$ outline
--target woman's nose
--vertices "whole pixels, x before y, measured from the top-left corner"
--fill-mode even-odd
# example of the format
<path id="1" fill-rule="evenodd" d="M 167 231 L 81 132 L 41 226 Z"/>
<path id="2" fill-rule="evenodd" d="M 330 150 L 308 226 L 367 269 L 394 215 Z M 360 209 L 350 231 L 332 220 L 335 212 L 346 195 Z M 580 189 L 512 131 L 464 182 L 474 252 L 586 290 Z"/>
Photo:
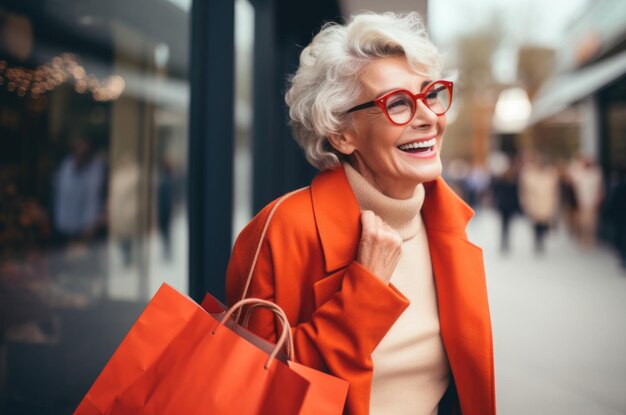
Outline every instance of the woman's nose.
<path id="1" fill-rule="evenodd" d="M 416 129 L 419 128 L 429 127 L 433 125 L 437 122 L 437 115 L 421 100 L 417 100 L 415 113 L 411 122 L 411 127 Z"/>

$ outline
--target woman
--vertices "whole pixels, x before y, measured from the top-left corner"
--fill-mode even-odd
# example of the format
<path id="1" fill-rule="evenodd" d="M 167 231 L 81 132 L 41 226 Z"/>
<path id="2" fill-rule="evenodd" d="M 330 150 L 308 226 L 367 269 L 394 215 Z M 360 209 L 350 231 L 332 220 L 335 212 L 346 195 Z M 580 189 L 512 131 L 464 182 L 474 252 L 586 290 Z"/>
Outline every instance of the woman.
<path id="1" fill-rule="evenodd" d="M 440 58 L 417 14 L 355 15 L 346 25 L 327 24 L 301 53 L 300 64 L 286 95 L 293 132 L 311 164 L 322 171 L 309 186 L 284 199 L 269 222 L 249 289 L 245 285 L 263 227 L 276 201 L 264 208 L 238 236 L 227 273 L 227 297 L 230 305 L 245 296 L 272 300 L 284 309 L 292 326 L 297 360 L 351 382 L 345 412 L 352 414 L 430 414 L 445 413 L 486 415 L 495 413 L 492 341 L 481 250 L 468 242 L 464 229 L 473 212 L 443 183 L 439 157 L 453 85 L 439 79 Z M 273 341 L 276 327 L 270 313 L 258 312 L 251 326 L 255 332 Z"/>
<path id="2" fill-rule="evenodd" d="M 520 203 L 524 212 L 532 222 L 535 236 L 534 241 L 534 249 L 536 254 L 545 254 L 545 237 L 557 213 L 559 205 L 559 180 L 558 171 L 545 160 L 541 155 L 525 164 L 520 174 L 519 195 Z"/>

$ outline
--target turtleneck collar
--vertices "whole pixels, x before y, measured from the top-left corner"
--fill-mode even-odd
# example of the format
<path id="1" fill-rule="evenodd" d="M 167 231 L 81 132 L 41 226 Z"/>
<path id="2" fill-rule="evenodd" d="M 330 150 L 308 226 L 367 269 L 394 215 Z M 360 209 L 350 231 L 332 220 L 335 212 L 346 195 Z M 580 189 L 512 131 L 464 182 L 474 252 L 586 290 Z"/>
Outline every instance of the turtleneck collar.
<path id="1" fill-rule="evenodd" d="M 375 188 L 348 163 L 344 162 L 345 173 L 348 181 L 355 195 L 361 211 L 367 210 L 371 210 L 385 222 L 399 233 L 403 241 L 411 239 L 419 232 L 422 227 L 422 221 L 420 213 L 425 197 L 425 190 L 422 184 L 418 184 L 413 195 L 410 199 L 401 200 L 388 197 Z"/>

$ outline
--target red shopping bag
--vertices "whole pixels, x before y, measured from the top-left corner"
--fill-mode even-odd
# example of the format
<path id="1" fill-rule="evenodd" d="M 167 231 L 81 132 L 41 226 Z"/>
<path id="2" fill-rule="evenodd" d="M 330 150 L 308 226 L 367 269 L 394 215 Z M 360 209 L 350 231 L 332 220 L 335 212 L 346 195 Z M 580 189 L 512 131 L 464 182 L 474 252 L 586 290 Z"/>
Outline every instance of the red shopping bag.
<path id="1" fill-rule="evenodd" d="M 329 415 L 342 413 L 348 389 L 348 382 L 295 362 L 293 342 L 287 317 L 277 305 L 260 299 L 242 299 L 229 310 L 210 295 L 206 297 L 202 307 L 164 283 L 149 303 L 79 405 L 74 415 L 195 414 L 224 414 Z M 270 343 L 237 325 L 229 316 L 245 305 L 269 307 L 283 324 L 283 332 L 276 345 Z M 269 215 L 262 233 L 243 294 L 245 298 L 269 222 L 277 207 L 292 193 L 277 202 Z M 289 358 L 278 353 L 286 342 Z"/>
<path id="2" fill-rule="evenodd" d="M 299 414 L 304 415 L 333 415 L 342 413 L 347 395 L 349 383 L 344 380 L 301 364 L 296 362 L 293 340 L 289 331 L 289 340 L 286 344 L 288 357 L 287 363 L 290 369 L 304 378 L 309 382 L 309 387 Z M 243 327 L 247 328 L 250 315 L 253 309 L 258 306 L 271 309 L 279 318 L 283 326 L 289 328 L 289 324 L 287 318 L 279 307 L 272 303 L 262 302 L 251 305 L 242 322 Z M 210 294 L 206 294 L 201 305 L 208 313 L 223 313 L 227 308 Z M 240 334 L 262 349 L 269 351 L 274 345 L 255 335 L 246 331 Z"/>
<path id="3" fill-rule="evenodd" d="M 288 327 L 272 352 L 268 353 L 229 328 L 225 324 L 235 308 L 216 316 L 207 312 L 190 299 L 164 283 L 149 303 L 80 404 L 74 414 L 80 415 L 97 414 L 287 414 L 300 414 L 309 388 L 309 381 L 275 356 L 288 337 Z M 263 300 L 248 299 L 240 302 L 246 304 Z"/>

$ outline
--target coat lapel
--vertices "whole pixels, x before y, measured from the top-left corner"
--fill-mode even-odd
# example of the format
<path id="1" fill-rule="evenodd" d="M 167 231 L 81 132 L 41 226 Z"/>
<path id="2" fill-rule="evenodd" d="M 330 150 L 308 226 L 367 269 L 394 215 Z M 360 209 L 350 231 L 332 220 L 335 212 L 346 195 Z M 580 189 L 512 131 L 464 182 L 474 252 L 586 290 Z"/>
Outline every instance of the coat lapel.
<path id="1" fill-rule="evenodd" d="M 437 292 L 441 333 L 456 384 L 463 414 L 495 414 L 495 398 L 492 337 L 483 261 L 481 249 L 467 241 L 465 227 L 473 212 L 445 183 L 441 178 L 426 185 L 426 197 L 422 212 L 427 233 Z"/>
<path id="2" fill-rule="evenodd" d="M 466 239 L 465 228 L 474 212 L 440 179 L 425 184 L 426 194 L 422 213 L 427 232 L 438 298 L 441 333 L 454 377 L 462 408 L 463 414 L 495 414 L 495 397 L 493 373 L 493 352 L 490 321 L 482 256 L 482 251 Z M 314 214 L 325 260 L 325 271 L 330 274 L 348 265 L 356 258 L 361 231 L 359 206 L 342 168 L 321 172 L 312 182 L 311 189 Z M 488 389 L 489 397 L 484 396 Z"/>
<path id="3" fill-rule="evenodd" d="M 338 169 L 325 171 L 316 176 L 311 185 L 312 202 L 318 233 L 321 241 L 325 262 L 325 271 L 329 274 L 341 268 L 348 266 L 357 256 L 358 243 L 360 239 L 360 208 L 348 182 L 343 167 Z"/>

